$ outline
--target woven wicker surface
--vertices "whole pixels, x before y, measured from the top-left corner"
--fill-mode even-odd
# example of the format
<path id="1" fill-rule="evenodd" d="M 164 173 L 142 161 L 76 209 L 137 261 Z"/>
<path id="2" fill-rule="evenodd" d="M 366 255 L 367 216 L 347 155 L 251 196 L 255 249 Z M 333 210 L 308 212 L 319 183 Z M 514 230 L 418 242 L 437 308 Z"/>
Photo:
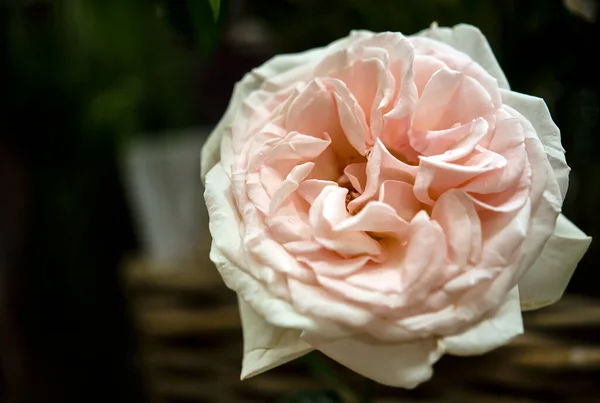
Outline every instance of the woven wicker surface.
<path id="1" fill-rule="evenodd" d="M 140 362 L 144 371 L 149 394 L 154 403 L 180 402 L 259 403 L 274 402 L 286 393 L 306 389 L 322 389 L 328 386 L 315 379 L 301 361 L 293 362 L 246 381 L 239 380 L 242 351 L 241 328 L 234 295 L 224 287 L 215 269 L 205 260 L 202 264 L 185 262 L 164 267 L 139 259 L 127 262 L 125 279 L 132 313 L 138 330 L 141 346 Z M 551 308 L 525 314 L 526 334 L 516 339 L 512 344 L 480 357 L 445 357 L 436 365 L 433 379 L 416 389 L 409 391 L 376 386 L 374 401 L 378 403 L 407 402 L 448 402 L 505 403 L 543 402 L 600 403 L 600 301 L 566 296 Z M 360 385 L 362 380 L 346 370 L 333 364 L 350 383 Z"/>

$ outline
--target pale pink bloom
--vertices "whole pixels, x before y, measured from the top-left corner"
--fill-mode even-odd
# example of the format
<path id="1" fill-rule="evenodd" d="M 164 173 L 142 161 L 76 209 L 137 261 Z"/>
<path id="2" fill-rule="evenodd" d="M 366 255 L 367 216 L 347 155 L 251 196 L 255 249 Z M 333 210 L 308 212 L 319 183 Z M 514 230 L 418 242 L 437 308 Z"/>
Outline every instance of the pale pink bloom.
<path id="1" fill-rule="evenodd" d="M 542 99 L 512 92 L 484 37 L 475 27 L 460 25 L 453 28 L 434 27 L 409 38 L 401 34 L 358 31 L 326 47 L 298 54 L 277 56 L 245 76 L 236 86 L 228 111 L 203 148 L 202 168 L 213 243 L 211 256 L 228 287 L 237 292 L 243 321 L 245 349 L 242 378 L 252 376 L 316 349 L 358 373 L 382 383 L 400 387 L 413 387 L 431 377 L 433 363 L 443 354 L 481 354 L 504 344 L 523 331 L 521 309 L 534 309 L 558 301 L 576 265 L 588 247 L 590 239 L 559 213 L 568 187 L 568 170 L 559 134 Z"/>

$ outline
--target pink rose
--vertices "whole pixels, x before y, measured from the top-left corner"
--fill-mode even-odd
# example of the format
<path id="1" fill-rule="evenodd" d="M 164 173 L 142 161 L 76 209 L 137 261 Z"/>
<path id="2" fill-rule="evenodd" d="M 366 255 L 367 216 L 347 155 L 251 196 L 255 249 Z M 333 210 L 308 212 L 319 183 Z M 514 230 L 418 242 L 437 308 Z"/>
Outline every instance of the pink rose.
<path id="1" fill-rule="evenodd" d="M 445 353 L 465 355 L 483 353 L 506 343 L 523 331 L 521 309 L 534 309 L 558 301 L 591 240 L 559 213 L 567 190 L 569 172 L 558 132 L 542 99 L 512 92 L 481 31 L 463 24 L 453 28 L 434 27 L 409 38 L 397 33 L 356 32 L 325 47 L 298 54 L 277 56 L 245 76 L 236 86 L 228 111 L 207 142 L 202 152 L 202 172 L 213 240 L 211 256 L 228 287 L 238 294 L 244 330 L 245 353 L 241 378 L 252 376 L 316 349 L 358 373 L 390 386 L 413 387 L 431 377 L 433 363 Z"/>

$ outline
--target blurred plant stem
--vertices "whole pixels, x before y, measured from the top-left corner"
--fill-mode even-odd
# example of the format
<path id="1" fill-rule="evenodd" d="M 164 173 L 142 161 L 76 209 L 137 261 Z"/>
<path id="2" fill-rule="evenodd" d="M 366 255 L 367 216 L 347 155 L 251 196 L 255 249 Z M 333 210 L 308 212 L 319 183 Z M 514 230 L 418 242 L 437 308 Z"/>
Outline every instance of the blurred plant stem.
<path id="1" fill-rule="evenodd" d="M 363 389 L 360 393 L 353 391 L 340 377 L 332 367 L 328 358 L 319 352 L 315 351 L 305 356 L 305 360 L 309 368 L 314 375 L 321 380 L 333 390 L 334 390 L 339 397 L 340 401 L 344 403 L 370 403 L 372 400 L 375 383 L 369 379 L 365 378 Z"/>
<path id="2" fill-rule="evenodd" d="M 188 16 L 191 26 L 197 47 L 201 55 L 206 59 L 210 58 L 218 43 L 222 30 L 223 19 L 221 17 L 222 13 L 221 6 L 222 5 L 220 0 L 199 1 L 195 0 L 187 0 L 186 4 L 187 6 Z"/>
<path id="3" fill-rule="evenodd" d="M 376 385 L 374 381 L 368 378 L 365 378 L 364 383 L 363 389 L 360 401 L 362 403 L 368 403 L 372 402 L 374 396 L 375 388 Z"/>
<path id="4" fill-rule="evenodd" d="M 213 12 L 213 18 L 215 22 L 217 21 L 219 17 L 220 7 L 220 0 L 209 0 L 209 3 Z"/>

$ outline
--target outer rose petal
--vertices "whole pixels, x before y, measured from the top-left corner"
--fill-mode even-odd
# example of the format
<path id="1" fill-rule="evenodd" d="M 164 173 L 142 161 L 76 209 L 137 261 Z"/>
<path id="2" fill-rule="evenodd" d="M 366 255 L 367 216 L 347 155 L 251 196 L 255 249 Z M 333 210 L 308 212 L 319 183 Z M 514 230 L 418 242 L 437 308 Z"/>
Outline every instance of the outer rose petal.
<path id="1" fill-rule="evenodd" d="M 443 42 L 468 55 L 476 62 L 482 66 L 485 70 L 497 80 L 500 88 L 506 89 L 510 88 L 507 80 L 495 57 L 491 48 L 485 37 L 478 28 L 465 24 L 460 24 L 451 28 L 443 27 L 439 27 L 433 23 L 431 27 L 416 34 L 418 36 L 423 36 Z"/>
<path id="2" fill-rule="evenodd" d="M 555 231 L 546 244 L 541 255 L 534 264 L 519 281 L 519 288 L 521 292 L 521 308 L 526 311 L 540 308 L 554 303 L 560 299 L 577 265 L 587 250 L 591 242 L 591 238 L 585 234 L 565 217 L 561 213 L 557 220 Z"/>
<path id="3" fill-rule="evenodd" d="M 201 167 L 201 180 L 203 184 L 208 171 L 220 161 L 220 151 L 222 138 L 225 131 L 231 124 L 241 105 L 243 100 L 253 91 L 257 90 L 263 81 L 251 72 L 244 76 L 242 80 L 235 85 L 227 110 L 217 126 L 210 135 L 202 148 L 200 161 Z"/>
<path id="4" fill-rule="evenodd" d="M 558 128 L 551 118 L 549 111 L 543 99 L 511 91 L 502 91 L 501 94 L 504 103 L 513 108 L 523 115 L 531 123 L 542 143 L 555 176 L 558 183 L 563 200 L 567 192 L 570 168 L 567 165 L 565 157 L 565 151 L 562 146 L 560 132 Z"/>
<path id="5" fill-rule="evenodd" d="M 396 344 L 390 344 L 362 339 L 358 337 L 349 337 L 330 342 L 316 343 L 315 347 L 329 357 L 352 370 L 364 376 L 382 384 L 395 387 L 413 388 L 426 381 L 432 376 L 433 372 L 432 366 L 443 354 L 442 344 L 434 339 L 419 340 L 412 342 Z M 309 337 L 308 341 L 313 342 Z"/>
<path id="6" fill-rule="evenodd" d="M 239 307 L 243 327 L 244 355 L 241 376 L 242 380 L 254 376 L 299 357 L 315 349 L 300 338 L 301 331 L 294 329 L 287 329 L 276 327 L 268 323 L 240 298 Z"/>
<path id="7" fill-rule="evenodd" d="M 477 355 L 486 353 L 508 343 L 515 337 L 523 333 L 523 325 L 520 305 L 519 302 L 519 291 L 518 287 L 514 287 L 508 295 L 506 300 L 503 305 L 499 308 L 489 317 L 484 319 L 477 325 L 458 335 L 447 337 L 444 340 L 444 345 L 447 352 L 456 355 Z"/>

